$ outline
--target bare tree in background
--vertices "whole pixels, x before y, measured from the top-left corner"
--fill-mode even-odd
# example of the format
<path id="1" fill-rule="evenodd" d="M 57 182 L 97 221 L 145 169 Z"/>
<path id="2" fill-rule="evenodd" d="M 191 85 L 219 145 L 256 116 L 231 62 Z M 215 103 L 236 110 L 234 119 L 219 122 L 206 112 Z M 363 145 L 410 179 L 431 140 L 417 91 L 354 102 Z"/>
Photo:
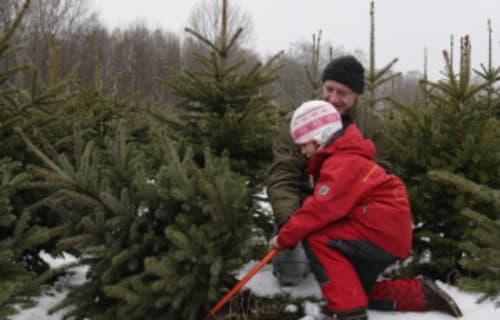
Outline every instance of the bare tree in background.
<path id="1" fill-rule="evenodd" d="M 86 8 L 85 4 L 87 0 L 40 0 L 33 1 L 28 11 L 28 14 L 24 22 L 25 30 L 21 40 L 24 44 L 28 56 L 41 71 L 42 77 L 46 80 L 48 71 L 47 68 L 48 50 L 52 35 L 56 38 L 56 45 L 60 45 L 66 41 L 70 41 L 72 36 L 75 32 L 80 24 L 84 23 Z"/>
<path id="2" fill-rule="evenodd" d="M 188 23 L 192 29 L 214 43 L 218 43 L 220 39 L 217 38 L 220 36 L 221 24 L 222 0 L 201 0 L 192 10 L 189 18 Z M 239 28 L 243 28 L 243 32 L 239 37 L 236 44 L 240 47 L 244 47 L 251 39 L 253 35 L 253 24 L 250 13 L 246 12 L 238 5 L 233 1 L 228 2 L 227 15 L 227 33 L 230 37 L 236 33 Z"/>
<path id="3" fill-rule="evenodd" d="M 22 2 L 18 0 L 1 0 L 0 3 L 0 34 L 4 34 L 8 27 L 10 26 L 14 19 L 16 14 L 20 9 L 22 5 Z"/>
<path id="4" fill-rule="evenodd" d="M 253 35 L 253 23 L 250 14 L 246 12 L 234 1 L 228 1 L 226 9 L 227 18 L 225 26 L 227 39 L 231 39 L 236 34 L 240 32 L 227 56 L 227 63 L 234 63 L 239 60 L 244 60 L 245 64 L 241 70 L 244 71 L 253 66 L 255 62 L 259 60 L 257 54 L 250 48 L 250 41 Z M 201 0 L 192 10 L 188 20 L 189 30 L 194 32 L 202 37 L 209 42 L 220 44 L 222 40 L 220 38 L 222 27 L 222 13 L 223 0 Z M 199 62 L 194 58 L 193 53 L 204 55 L 209 53 L 210 47 L 205 45 L 207 42 L 203 41 L 198 37 L 191 37 L 187 36 L 183 42 L 182 54 L 183 58 L 182 65 L 185 68 L 195 69 L 199 66 Z"/>
<path id="5" fill-rule="evenodd" d="M 86 16 L 87 8 L 87 0 L 38 0 L 31 3 L 25 22 L 25 24 L 30 31 L 30 33 L 34 32 L 39 36 L 46 38 L 49 38 L 51 34 L 53 34 L 60 38 L 70 36 L 77 26 L 79 24 L 83 23 Z"/>
<path id="6" fill-rule="evenodd" d="M 41 76 L 44 80 L 48 78 L 48 53 L 52 36 L 55 40 L 54 43 L 58 46 L 63 45 L 65 41 L 70 42 L 76 32 L 80 29 L 81 25 L 86 23 L 87 16 L 87 0 L 39 0 L 31 2 L 20 26 L 14 35 L 12 42 L 23 46 L 24 50 L 17 52 L 16 56 L 11 57 L 12 61 L 8 63 L 19 63 L 23 60 L 31 61 L 40 71 Z M 4 29 L 11 22 L 13 15 L 19 8 L 23 2 L 22 0 L 0 0 L 0 29 Z M 19 76 L 17 79 L 18 85 L 22 86 L 30 81 L 26 79 L 29 75 Z M 61 70 L 67 70 L 66 66 L 61 66 Z"/>
<path id="7" fill-rule="evenodd" d="M 423 76 L 421 72 L 416 70 L 412 71 L 409 71 L 405 73 L 393 80 L 389 89 L 387 85 L 383 86 L 386 90 L 390 90 L 391 92 L 384 92 L 381 94 L 389 94 L 396 100 L 406 105 L 409 105 L 421 103 L 423 104 L 424 100 L 424 96 L 419 83 Z"/>
<path id="8" fill-rule="evenodd" d="M 279 106 L 282 113 L 286 113 L 294 109 L 304 101 L 311 99 L 311 79 L 308 78 L 307 69 L 312 70 L 317 69 L 316 81 L 320 81 L 322 71 L 330 59 L 329 54 L 332 44 L 328 42 L 322 43 L 321 42 L 315 43 L 315 38 L 313 35 L 313 41 L 307 40 L 300 40 L 291 44 L 285 55 L 281 57 L 279 62 L 284 66 L 277 72 L 278 80 L 272 84 L 273 94 L 275 98 L 275 103 Z M 345 54 L 345 50 L 341 47 L 333 49 L 335 56 Z M 315 53 L 318 56 L 314 57 Z"/>

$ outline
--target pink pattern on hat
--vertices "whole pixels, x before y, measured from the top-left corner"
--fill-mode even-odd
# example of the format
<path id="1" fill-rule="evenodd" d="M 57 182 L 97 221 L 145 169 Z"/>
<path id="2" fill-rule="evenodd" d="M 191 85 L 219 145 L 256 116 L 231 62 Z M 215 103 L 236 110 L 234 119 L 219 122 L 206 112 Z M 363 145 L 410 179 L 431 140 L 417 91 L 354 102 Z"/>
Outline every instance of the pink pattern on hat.
<path id="1" fill-rule="evenodd" d="M 315 141 L 321 144 L 334 133 L 342 128 L 341 116 L 340 115 L 333 105 L 325 101 L 318 100 L 314 100 L 303 103 L 294 113 L 290 126 L 290 130 L 292 137 L 297 144 L 303 144 L 311 141 Z"/>
<path id="2" fill-rule="evenodd" d="M 302 136 L 308 133 L 334 122 L 339 120 L 341 118 L 336 114 L 325 114 L 325 115 L 315 119 L 312 119 L 311 121 L 304 124 L 299 127 L 292 132 L 292 136 L 294 139 L 298 139 Z"/>

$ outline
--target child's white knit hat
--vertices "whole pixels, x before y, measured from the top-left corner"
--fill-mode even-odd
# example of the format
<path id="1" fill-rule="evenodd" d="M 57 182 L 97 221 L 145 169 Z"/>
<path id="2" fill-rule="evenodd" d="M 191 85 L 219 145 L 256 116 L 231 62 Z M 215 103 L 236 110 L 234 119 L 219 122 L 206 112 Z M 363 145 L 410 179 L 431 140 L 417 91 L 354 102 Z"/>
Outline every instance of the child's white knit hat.
<path id="1" fill-rule="evenodd" d="M 293 139 L 296 144 L 304 144 L 313 141 L 315 141 L 320 144 L 324 143 L 336 132 L 342 129 L 342 123 L 340 114 L 333 105 L 325 101 L 319 100 L 306 101 L 298 108 L 294 112 L 290 125 L 290 132 Z"/>

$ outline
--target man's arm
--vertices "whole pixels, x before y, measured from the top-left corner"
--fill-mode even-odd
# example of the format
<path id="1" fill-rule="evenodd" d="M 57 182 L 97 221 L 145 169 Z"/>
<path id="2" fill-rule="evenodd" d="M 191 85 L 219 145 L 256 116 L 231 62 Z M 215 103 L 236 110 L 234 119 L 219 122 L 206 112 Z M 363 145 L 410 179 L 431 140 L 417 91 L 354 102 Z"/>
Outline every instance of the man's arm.
<path id="1" fill-rule="evenodd" d="M 267 186 L 267 192 L 274 214 L 277 224 L 284 224 L 288 219 L 301 206 L 303 199 L 313 190 L 308 185 L 307 175 L 304 171 L 306 164 L 306 160 L 300 153 L 298 148 L 294 143 L 289 132 L 289 120 L 286 116 L 281 125 L 280 133 L 274 144 L 273 153 L 274 157 L 272 165 L 270 169 Z"/>

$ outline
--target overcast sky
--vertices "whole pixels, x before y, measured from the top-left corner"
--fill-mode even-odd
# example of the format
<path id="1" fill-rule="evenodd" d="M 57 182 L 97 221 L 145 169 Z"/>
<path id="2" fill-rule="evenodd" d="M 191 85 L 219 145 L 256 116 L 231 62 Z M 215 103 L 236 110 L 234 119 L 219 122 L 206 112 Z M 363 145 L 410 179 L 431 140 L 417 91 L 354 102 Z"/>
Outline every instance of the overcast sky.
<path id="1" fill-rule="evenodd" d="M 399 60 L 394 69 L 398 71 L 423 70 L 424 58 L 424 47 L 427 47 L 429 73 L 432 78 L 437 78 L 444 65 L 441 51 L 449 48 L 451 34 L 455 39 L 455 56 L 459 51 L 459 38 L 467 34 L 471 37 L 473 67 L 478 69 L 480 63 L 487 64 L 488 50 L 488 38 L 487 19 L 492 19 L 493 37 L 493 64 L 500 65 L 500 0 L 375 0 L 376 64 L 380 68 L 398 56 Z M 264 56 L 288 49 L 291 43 L 303 40 L 310 40 L 313 34 L 322 29 L 322 43 L 329 42 L 335 47 L 341 46 L 348 51 L 359 49 L 369 54 L 369 16 L 370 0 L 229 0 L 238 4 L 242 10 L 249 13 L 254 24 L 252 48 Z M 168 31 L 181 32 L 188 26 L 188 19 L 193 6 L 204 0 L 90 0 L 91 9 L 99 11 L 102 22 L 112 28 L 125 26 L 131 22 L 143 21 L 150 28 L 160 27 Z"/>

